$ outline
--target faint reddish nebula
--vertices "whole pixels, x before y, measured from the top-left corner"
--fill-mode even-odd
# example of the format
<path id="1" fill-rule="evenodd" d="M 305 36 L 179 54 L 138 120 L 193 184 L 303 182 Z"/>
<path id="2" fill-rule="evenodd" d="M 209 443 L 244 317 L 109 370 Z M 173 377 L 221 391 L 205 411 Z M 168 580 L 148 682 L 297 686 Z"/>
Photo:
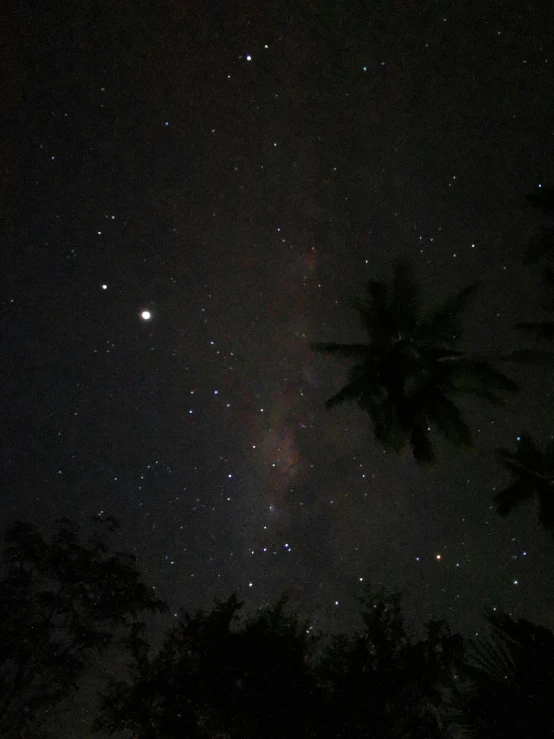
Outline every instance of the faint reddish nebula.
<path id="1" fill-rule="evenodd" d="M 317 264 L 317 255 L 315 247 L 312 246 L 306 253 L 305 251 L 304 257 L 306 268 L 310 276 L 311 277 L 315 271 Z"/>
<path id="2" fill-rule="evenodd" d="M 304 390 L 316 384 L 313 368 L 315 357 L 310 350 L 311 329 L 310 324 L 311 304 L 318 289 L 316 273 L 318 264 L 318 255 L 310 234 L 306 232 L 303 239 L 306 246 L 303 250 L 292 244 L 276 274 L 275 282 L 264 296 L 265 306 L 271 306 L 270 331 L 267 338 L 269 365 L 259 367 L 259 377 L 267 377 L 267 383 L 257 391 L 252 381 L 241 378 L 238 368 L 227 375 L 226 386 L 238 405 L 246 442 L 245 450 L 257 471 L 261 486 L 258 510 L 265 517 L 263 539 L 260 543 L 264 551 L 276 553 L 284 546 L 292 523 L 291 517 L 295 508 L 294 491 L 301 487 L 309 465 L 301 452 L 299 437 L 312 422 L 312 415 L 305 401 Z"/>
<path id="3" fill-rule="evenodd" d="M 262 448 L 267 505 L 282 511 L 286 521 L 287 501 L 291 493 L 292 482 L 306 466 L 298 447 L 297 434 L 308 426 L 309 420 L 303 417 L 302 391 L 307 381 L 311 384 L 312 376 L 308 368 L 313 360 L 309 346 L 310 324 L 308 307 L 310 290 L 317 282 L 315 275 L 317 267 L 317 250 L 306 233 L 306 242 L 310 245 L 300 253 L 292 254 L 281 271 L 277 292 L 287 300 L 286 310 L 282 312 L 285 320 L 276 328 L 281 334 L 275 338 L 275 344 L 280 350 L 279 364 L 284 375 L 279 387 L 273 394 L 269 406 L 269 421 Z"/>

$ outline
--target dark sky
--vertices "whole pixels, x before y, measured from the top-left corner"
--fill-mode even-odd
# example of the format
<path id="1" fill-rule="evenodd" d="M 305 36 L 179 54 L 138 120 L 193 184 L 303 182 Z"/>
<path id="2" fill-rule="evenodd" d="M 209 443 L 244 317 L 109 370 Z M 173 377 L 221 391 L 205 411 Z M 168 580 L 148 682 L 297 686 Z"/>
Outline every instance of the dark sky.
<path id="1" fill-rule="evenodd" d="M 553 6 L 544 0 L 498 3 L 485 0 L 379 0 L 372 2 L 83 1 L 71 4 L 22 4 L 3 22 L 6 64 L 1 98 L 6 128 L 2 146 L 2 198 L 6 227 L 2 255 L 2 524 L 23 518 L 52 530 L 54 520 L 66 515 L 88 529 L 93 515 L 115 515 L 124 524 L 117 545 L 135 552 L 145 576 L 172 605 L 193 609 L 235 590 L 252 605 L 271 601 L 285 589 L 314 625 L 348 629 L 363 582 L 400 588 L 410 623 L 443 617 L 468 634 L 482 621 L 483 608 L 497 607 L 554 627 L 551 539 L 539 527 L 533 505 L 501 520 L 491 506 L 491 496 L 509 481 L 490 452 L 498 446 L 514 446 L 518 431 L 546 434 L 552 414 L 549 378 L 539 370 L 517 370 L 525 392 L 504 409 L 464 404 L 477 444 L 474 454 L 461 454 L 440 443 L 437 467 L 421 470 L 409 459 L 384 454 L 373 439 L 368 419 L 353 406 L 326 412 L 323 403 L 346 379 L 346 365 L 310 353 L 310 341 L 364 339 L 349 303 L 371 275 L 389 277 L 395 258 L 411 256 L 426 305 L 481 279 L 483 284 L 469 316 L 467 339 L 480 352 L 516 343 L 512 324 L 538 315 L 538 282 L 521 270 L 521 254 L 540 218 L 523 196 L 549 177 L 553 138 Z"/>

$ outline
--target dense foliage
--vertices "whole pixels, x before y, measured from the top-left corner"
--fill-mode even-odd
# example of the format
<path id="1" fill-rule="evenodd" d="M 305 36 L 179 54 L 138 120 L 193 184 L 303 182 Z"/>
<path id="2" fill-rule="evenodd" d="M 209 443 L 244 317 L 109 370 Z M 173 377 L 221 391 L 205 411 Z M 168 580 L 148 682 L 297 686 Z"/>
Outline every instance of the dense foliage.
<path id="1" fill-rule="evenodd" d="M 48 717 L 49 712 L 75 689 L 78 680 L 85 670 L 89 656 L 102 651 L 118 640 L 124 640 L 141 628 L 141 617 L 146 611 L 155 612 L 163 610 L 164 604 L 151 596 L 141 579 L 131 555 L 110 552 L 100 538 L 86 544 L 81 541 L 78 528 L 64 519 L 57 533 L 48 541 L 35 526 L 20 522 L 8 528 L 5 535 L 4 568 L 5 575 L 0 584 L 0 736 L 9 739 L 26 735 L 30 726 L 35 731 Z"/>
<path id="2" fill-rule="evenodd" d="M 315 635 L 311 627 L 288 610 L 286 598 L 246 615 L 234 594 L 208 612 L 181 613 L 176 623 L 167 630 L 162 646 L 156 650 L 144 639 L 140 613 L 164 611 L 164 604 L 150 597 L 130 556 L 109 553 L 99 540 L 85 547 L 76 528 L 64 520 L 58 533 L 48 542 L 33 525 L 19 524 L 7 529 L 5 553 L 6 575 L 0 586 L 2 596 L 1 735 L 7 737 L 55 737 L 44 722 L 52 709 L 75 690 L 88 664 L 88 658 L 116 641 L 128 667 L 118 677 L 106 678 L 98 714 L 89 730 L 140 739 L 278 739 L 289 736 L 308 739 L 340 739 L 354 736 L 435 739 L 466 736 L 520 739 L 554 732 L 554 711 L 550 698 L 554 685 L 554 635 L 544 628 L 499 612 L 486 615 L 490 632 L 466 643 L 443 622 L 426 623 L 424 637 L 416 640 L 406 632 L 399 594 L 367 591 L 361 602 L 361 627 L 356 634 Z"/>

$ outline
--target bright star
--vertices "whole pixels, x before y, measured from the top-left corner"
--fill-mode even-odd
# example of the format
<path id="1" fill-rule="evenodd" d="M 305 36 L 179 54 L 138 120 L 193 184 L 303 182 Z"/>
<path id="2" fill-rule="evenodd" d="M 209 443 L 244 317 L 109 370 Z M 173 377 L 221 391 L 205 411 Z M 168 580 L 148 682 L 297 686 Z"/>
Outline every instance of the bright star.
<path id="1" fill-rule="evenodd" d="M 144 320 L 149 320 L 151 319 L 151 315 L 150 311 L 146 310 L 143 310 L 141 313 L 141 318 Z"/>

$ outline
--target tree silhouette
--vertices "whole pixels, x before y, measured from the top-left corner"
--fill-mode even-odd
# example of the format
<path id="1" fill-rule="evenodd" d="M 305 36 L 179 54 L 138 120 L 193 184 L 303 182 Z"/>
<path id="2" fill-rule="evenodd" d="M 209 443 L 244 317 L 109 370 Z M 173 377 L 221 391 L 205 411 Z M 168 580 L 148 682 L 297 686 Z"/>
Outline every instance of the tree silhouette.
<path id="1" fill-rule="evenodd" d="M 443 688 L 450 683 L 454 665 L 462 658 L 463 640 L 457 635 L 452 635 L 444 622 L 430 622 L 427 626 L 427 638 L 414 643 L 406 633 L 400 607 L 400 594 L 381 592 L 363 597 L 364 632 L 354 637 L 333 637 L 317 669 L 318 678 L 324 686 L 328 711 L 329 736 L 339 739 L 355 736 L 385 737 L 396 738 L 404 737 L 437 739 L 445 737 L 440 715 Z"/>
<path id="2" fill-rule="evenodd" d="M 114 681 L 104 696 L 102 713 L 95 726 L 113 733 L 123 728 L 132 729 L 140 739 L 201 738 L 257 739 L 262 736 L 272 739 L 294 736 L 300 739 L 317 736 L 319 702 L 315 681 L 310 673 L 308 658 L 313 641 L 296 618 L 285 613 L 283 599 L 274 607 L 265 607 L 250 619 L 239 624 L 237 615 L 243 605 L 232 595 L 227 601 L 220 603 L 209 613 L 200 612 L 192 617 L 183 613 L 178 624 L 169 631 L 161 651 L 150 660 L 144 655 L 136 661 L 129 680 Z"/>
<path id="3" fill-rule="evenodd" d="M 544 452 L 537 447 L 529 435 L 521 435 L 515 452 L 505 449 L 496 450 L 502 463 L 512 474 L 514 478 L 513 482 L 495 496 L 494 501 L 497 506 L 497 511 L 500 515 L 507 516 L 514 508 L 526 502 L 536 495 L 539 503 L 539 523 L 554 535 L 554 440 L 548 443 Z"/>
<path id="4" fill-rule="evenodd" d="M 132 555 L 108 554 L 105 545 L 98 539 L 87 546 L 80 541 L 78 528 L 63 518 L 58 532 L 48 542 L 34 525 L 19 522 L 7 529 L 5 536 L 5 577 L 0 583 L 1 604 L 0 618 L 0 735 L 6 739 L 31 735 L 46 718 L 53 707 L 73 691 L 91 653 L 105 648 L 114 641 L 114 631 L 118 630 L 123 638 L 131 629 L 137 632 L 142 627 L 138 617 L 146 610 L 157 612 L 164 608 L 163 604 L 150 596 L 138 573 Z"/>
<path id="5" fill-rule="evenodd" d="M 451 724 L 475 739 L 527 739 L 534 736 L 545 737 L 554 735 L 554 710 L 552 700 L 554 688 L 554 635 L 548 630 L 522 619 L 516 622 L 506 614 L 501 612 L 486 616 L 493 633 L 471 643 L 460 676 L 462 680 L 458 683 L 451 704 L 452 709 Z"/>
<path id="6" fill-rule="evenodd" d="M 489 358 L 476 356 L 455 348 L 461 332 L 461 316 L 477 286 L 470 286 L 426 313 L 421 310 L 417 286 L 406 263 L 397 263 L 391 285 L 374 279 L 368 283 L 366 300 L 353 302 L 370 340 L 364 344 L 314 343 L 312 349 L 327 354 L 336 354 L 357 360 L 350 372 L 349 382 L 326 403 L 327 409 L 346 401 L 355 402 L 372 420 L 375 437 L 385 448 L 400 452 L 409 444 L 417 462 L 431 462 L 435 457 L 430 434 L 434 429 L 448 441 L 459 447 L 472 447 L 472 434 L 453 399 L 466 393 L 496 404 L 503 403 L 505 394 L 517 391 L 517 384 L 491 365 Z M 530 352 L 513 352 L 507 355 L 496 357 L 494 361 L 528 361 L 532 359 Z"/>
<path id="7" fill-rule="evenodd" d="M 95 726 L 113 733 L 125 728 L 141 739 L 209 739 L 247 739 L 295 737 L 310 739 L 344 739 L 356 736 L 426 739 L 446 739 L 441 714 L 442 694 L 463 654 L 463 640 L 442 622 L 429 622 L 425 639 L 415 642 L 405 633 L 399 595 L 382 592 L 372 595 L 368 591 L 363 603 L 364 632 L 353 636 L 332 636 L 326 643 L 312 637 L 310 628 L 285 611 L 286 599 L 258 611 L 248 619 L 238 620 L 241 605 L 234 596 L 216 606 L 210 613 L 198 612 L 193 618 L 183 614 L 179 623 L 168 632 L 162 649 L 151 660 L 143 653 L 126 680 L 114 681 L 104 696 L 103 711 Z"/>

